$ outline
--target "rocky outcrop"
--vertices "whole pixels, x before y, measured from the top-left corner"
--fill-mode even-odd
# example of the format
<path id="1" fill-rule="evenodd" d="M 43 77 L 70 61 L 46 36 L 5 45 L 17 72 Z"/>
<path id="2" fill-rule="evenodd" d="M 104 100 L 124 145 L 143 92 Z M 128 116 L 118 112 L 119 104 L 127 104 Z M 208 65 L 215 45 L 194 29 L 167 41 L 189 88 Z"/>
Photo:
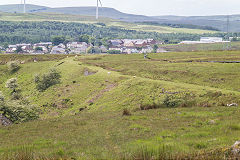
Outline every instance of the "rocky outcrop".
<path id="1" fill-rule="evenodd" d="M 0 115 L 0 127 L 1 125 L 4 126 L 8 126 L 12 124 L 12 122 L 7 118 L 1 114 Z"/>
<path id="2" fill-rule="evenodd" d="M 236 141 L 235 143 L 231 148 L 232 153 L 235 155 L 240 155 L 240 141 Z"/>

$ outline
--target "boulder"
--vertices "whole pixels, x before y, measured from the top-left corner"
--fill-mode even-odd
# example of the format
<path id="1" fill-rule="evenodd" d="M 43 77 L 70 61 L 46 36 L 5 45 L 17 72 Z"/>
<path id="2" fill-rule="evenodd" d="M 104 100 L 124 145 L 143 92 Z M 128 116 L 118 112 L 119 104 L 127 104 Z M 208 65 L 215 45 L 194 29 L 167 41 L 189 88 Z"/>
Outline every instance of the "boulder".
<path id="1" fill-rule="evenodd" d="M 232 153 L 235 155 L 240 155 L 240 141 L 236 141 L 232 147 L 231 148 Z"/>
<path id="2" fill-rule="evenodd" d="M 0 115 L 0 125 L 7 126 L 11 125 L 12 123 L 10 120 L 1 114 Z"/>
<path id="3" fill-rule="evenodd" d="M 238 106 L 238 104 L 237 103 L 233 103 L 231 104 L 227 104 L 228 107 Z"/>

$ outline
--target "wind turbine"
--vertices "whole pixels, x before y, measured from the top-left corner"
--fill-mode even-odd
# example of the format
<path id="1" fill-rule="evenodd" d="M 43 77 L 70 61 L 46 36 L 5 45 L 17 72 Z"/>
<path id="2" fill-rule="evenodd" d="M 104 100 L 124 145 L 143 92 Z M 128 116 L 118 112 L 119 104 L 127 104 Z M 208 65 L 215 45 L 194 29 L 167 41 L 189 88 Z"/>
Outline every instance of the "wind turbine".
<path id="1" fill-rule="evenodd" d="M 98 21 L 99 15 L 99 2 L 102 8 L 102 4 L 101 0 L 97 0 L 96 14 L 96 18 Z"/>
<path id="2" fill-rule="evenodd" d="M 24 0 L 23 11 L 23 13 L 26 13 L 26 0 Z"/>

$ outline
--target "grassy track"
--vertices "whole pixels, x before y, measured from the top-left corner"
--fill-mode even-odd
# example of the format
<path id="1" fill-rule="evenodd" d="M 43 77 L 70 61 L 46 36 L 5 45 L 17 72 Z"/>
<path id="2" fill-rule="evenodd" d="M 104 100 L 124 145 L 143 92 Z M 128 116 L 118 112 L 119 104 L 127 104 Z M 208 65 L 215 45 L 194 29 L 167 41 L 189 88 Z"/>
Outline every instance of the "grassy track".
<path id="1" fill-rule="evenodd" d="M 142 147 L 146 147 L 145 152 L 149 150 L 155 151 L 163 145 L 169 147 L 172 154 L 188 154 L 201 151 L 227 148 L 239 139 L 240 130 L 239 121 L 240 112 L 238 107 L 225 107 L 230 103 L 240 103 L 239 99 L 240 95 L 238 64 L 206 63 L 196 62 L 200 60 L 227 60 L 231 61 L 240 59 L 240 52 L 192 52 L 153 54 L 148 55 L 151 59 L 145 60 L 142 55 L 137 54 L 129 55 L 101 55 L 70 57 L 66 58 L 54 56 L 47 62 L 42 56 L 37 63 L 33 62 L 32 57 L 24 56 L 14 56 L 14 60 L 19 59 L 26 61 L 15 75 L 8 72 L 5 62 L 11 60 L 10 56 L 0 55 L 0 89 L 9 101 L 9 90 L 5 88 L 6 79 L 17 77 L 22 94 L 29 102 L 39 108 L 42 112 L 40 120 L 7 127 L 0 127 L 0 156 L 6 157 L 6 153 L 13 154 L 29 149 L 33 154 L 49 157 L 72 157 L 80 159 L 129 159 L 138 154 Z M 139 110 L 142 104 L 150 105 L 163 102 L 166 96 L 174 92 L 178 95 L 192 94 L 196 102 L 193 106 L 174 108 L 161 107 L 157 109 L 147 110 Z M 49 68 L 55 68 L 61 72 L 62 77 L 61 84 L 51 87 L 44 92 L 37 92 L 33 79 L 35 74 L 48 72 Z M 122 112 L 125 107 L 131 112 L 132 116 L 123 116 Z M 83 75 L 86 70 L 95 74 L 87 76 Z M 72 103 L 62 103 L 64 99 L 69 99 Z M 81 113 L 79 108 L 85 108 Z"/>

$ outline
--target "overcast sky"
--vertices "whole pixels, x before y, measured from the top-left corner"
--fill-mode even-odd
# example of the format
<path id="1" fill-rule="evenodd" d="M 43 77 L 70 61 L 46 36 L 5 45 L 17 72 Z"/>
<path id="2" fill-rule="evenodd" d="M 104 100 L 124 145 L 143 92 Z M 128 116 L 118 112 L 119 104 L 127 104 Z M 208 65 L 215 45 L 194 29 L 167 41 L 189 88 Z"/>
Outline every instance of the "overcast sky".
<path id="1" fill-rule="evenodd" d="M 103 6 L 106 7 L 111 7 L 119 10 L 123 12 L 136 14 L 156 16 L 159 15 L 185 15 L 189 16 L 194 15 L 209 15 L 232 14 L 240 14 L 240 0 L 102 0 Z M 96 0 L 26 0 L 27 3 L 47 6 L 51 7 L 82 6 L 92 6 L 96 5 Z M 0 4 L 19 4 L 22 0 L 0 0 Z"/>

